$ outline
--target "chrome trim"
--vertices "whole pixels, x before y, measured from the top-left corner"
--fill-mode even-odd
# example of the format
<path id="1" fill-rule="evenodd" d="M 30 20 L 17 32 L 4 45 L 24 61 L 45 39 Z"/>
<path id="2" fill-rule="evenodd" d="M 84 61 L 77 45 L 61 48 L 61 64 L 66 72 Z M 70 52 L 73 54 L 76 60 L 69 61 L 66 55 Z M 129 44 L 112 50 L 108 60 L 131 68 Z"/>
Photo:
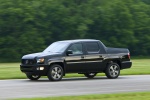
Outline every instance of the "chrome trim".
<path id="1" fill-rule="evenodd" d="M 84 61 L 79 61 L 77 62 L 67 62 L 67 64 L 71 64 L 80 63 L 87 63 Z"/>
<path id="2" fill-rule="evenodd" d="M 84 61 L 72 62 L 67 62 L 67 64 L 71 64 L 78 63 L 85 63 L 98 62 L 102 62 L 102 60 L 98 60 L 96 61 Z"/>
<path id="3" fill-rule="evenodd" d="M 86 63 L 93 62 L 102 62 L 102 60 L 99 60 L 95 61 L 86 61 Z"/>

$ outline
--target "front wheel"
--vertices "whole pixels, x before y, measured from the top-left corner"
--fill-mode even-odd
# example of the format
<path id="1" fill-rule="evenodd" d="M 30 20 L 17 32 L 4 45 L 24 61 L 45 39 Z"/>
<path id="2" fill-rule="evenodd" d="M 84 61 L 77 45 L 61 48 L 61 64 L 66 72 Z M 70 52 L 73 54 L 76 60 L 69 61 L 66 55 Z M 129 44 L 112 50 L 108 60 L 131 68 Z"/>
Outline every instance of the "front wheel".
<path id="1" fill-rule="evenodd" d="M 59 65 L 55 64 L 50 67 L 47 77 L 48 75 L 49 80 L 54 81 L 60 81 L 62 79 L 63 75 L 64 72 L 62 67 Z"/>
<path id="2" fill-rule="evenodd" d="M 95 77 L 97 73 L 84 73 L 84 75 L 88 78 L 94 78 Z"/>
<path id="3" fill-rule="evenodd" d="M 106 69 L 105 74 L 107 77 L 108 78 L 113 79 L 117 78 L 120 74 L 120 66 L 116 63 L 112 63 L 108 64 L 108 65 Z"/>
<path id="4" fill-rule="evenodd" d="M 41 76 L 40 75 L 36 75 L 26 74 L 27 78 L 31 80 L 38 80 Z"/>

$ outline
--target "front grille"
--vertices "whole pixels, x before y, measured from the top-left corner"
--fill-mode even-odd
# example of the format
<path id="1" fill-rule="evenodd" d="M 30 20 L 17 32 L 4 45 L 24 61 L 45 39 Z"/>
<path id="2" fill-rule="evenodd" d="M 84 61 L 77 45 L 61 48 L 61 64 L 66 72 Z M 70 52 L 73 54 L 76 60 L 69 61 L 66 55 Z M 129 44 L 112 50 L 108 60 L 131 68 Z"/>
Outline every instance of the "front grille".
<path id="1" fill-rule="evenodd" d="M 25 65 L 34 65 L 36 62 L 36 60 L 32 59 L 22 59 L 22 64 Z"/>

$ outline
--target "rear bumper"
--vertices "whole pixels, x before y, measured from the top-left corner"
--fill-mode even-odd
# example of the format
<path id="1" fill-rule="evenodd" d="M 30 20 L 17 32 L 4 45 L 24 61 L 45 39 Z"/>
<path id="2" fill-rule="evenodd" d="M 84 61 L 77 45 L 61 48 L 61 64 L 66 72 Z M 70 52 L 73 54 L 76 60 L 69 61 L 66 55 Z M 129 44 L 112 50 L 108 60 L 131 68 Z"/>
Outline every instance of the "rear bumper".
<path id="1" fill-rule="evenodd" d="M 130 61 L 125 61 L 121 63 L 121 69 L 131 68 L 132 64 L 132 62 Z"/>
<path id="2" fill-rule="evenodd" d="M 33 75 L 39 75 L 43 76 L 47 75 L 47 73 L 49 66 L 47 65 L 20 65 L 20 70 L 24 73 L 30 74 Z M 40 67 L 44 67 L 44 69 L 42 70 L 40 70 Z"/>

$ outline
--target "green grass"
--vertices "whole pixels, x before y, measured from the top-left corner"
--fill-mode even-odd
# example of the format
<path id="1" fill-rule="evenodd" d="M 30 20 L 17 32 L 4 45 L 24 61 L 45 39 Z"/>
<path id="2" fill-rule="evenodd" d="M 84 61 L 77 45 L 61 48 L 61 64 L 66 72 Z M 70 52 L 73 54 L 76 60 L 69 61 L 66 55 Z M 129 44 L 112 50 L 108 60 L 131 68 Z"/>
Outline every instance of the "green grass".
<path id="1" fill-rule="evenodd" d="M 0 79 L 17 79 L 26 78 L 25 74 L 20 71 L 20 63 L 0 63 Z M 134 62 L 133 63 L 133 64 L 132 68 L 123 70 L 121 70 L 121 75 L 139 75 L 150 74 L 150 59 L 134 59 L 130 61 Z M 79 74 L 68 74 L 64 77 L 80 77 L 85 75 Z M 105 74 L 103 73 L 99 73 L 101 74 L 97 74 L 102 76 Z"/>
<path id="2" fill-rule="evenodd" d="M 27 77 L 24 75 L 26 74 L 23 74 L 20 70 L 20 66 L 19 68 L 20 64 L 21 63 L 0 63 L 0 79 L 19 79 Z"/>
<path id="3" fill-rule="evenodd" d="M 132 61 L 132 67 L 130 69 L 126 69 L 121 71 L 121 75 L 139 75 L 150 74 L 150 59 L 135 59 L 130 61 Z"/>
<path id="4" fill-rule="evenodd" d="M 28 98 L 14 99 L 17 100 L 150 100 L 150 92 L 137 92 L 133 93 L 129 93 L 113 94 L 102 94 L 92 95 L 76 96 L 69 96 L 55 97 L 37 98 Z"/>

